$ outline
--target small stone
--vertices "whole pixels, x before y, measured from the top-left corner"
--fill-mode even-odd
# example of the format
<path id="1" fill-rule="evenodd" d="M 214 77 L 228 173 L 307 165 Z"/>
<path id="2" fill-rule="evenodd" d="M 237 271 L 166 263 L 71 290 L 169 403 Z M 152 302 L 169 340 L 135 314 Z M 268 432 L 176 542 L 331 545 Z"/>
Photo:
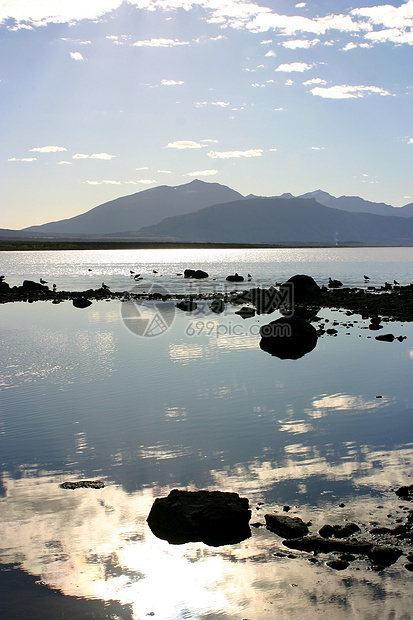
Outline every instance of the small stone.
<path id="1" fill-rule="evenodd" d="M 265 517 L 267 529 L 278 535 L 288 539 L 302 536 L 308 533 L 308 526 L 298 517 L 291 517 L 284 515 L 266 514 Z"/>

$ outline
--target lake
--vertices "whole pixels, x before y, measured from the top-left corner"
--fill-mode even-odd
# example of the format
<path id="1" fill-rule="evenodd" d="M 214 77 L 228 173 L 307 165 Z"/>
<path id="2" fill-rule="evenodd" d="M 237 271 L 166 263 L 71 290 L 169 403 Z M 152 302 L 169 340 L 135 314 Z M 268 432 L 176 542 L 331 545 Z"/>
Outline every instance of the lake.
<path id="1" fill-rule="evenodd" d="M 313 350 L 297 360 L 281 360 L 260 349 L 259 327 L 278 317 L 278 313 L 242 319 L 229 304 L 223 314 L 215 316 L 204 302 L 193 315 L 176 309 L 174 303 L 138 305 L 139 314 L 150 322 L 159 312 L 167 328 L 141 336 L 128 323 L 125 302 L 100 301 L 81 311 L 68 302 L 54 305 L 49 302 L 3 304 L 1 308 L 1 399 L 0 588 L 3 612 L 7 618 L 127 618 L 251 620 L 277 618 L 413 618 L 412 573 L 405 568 L 408 550 L 390 567 L 377 571 L 366 558 L 358 557 L 342 572 L 327 565 L 334 553 L 314 555 L 285 548 L 280 537 L 263 527 L 251 527 L 251 537 L 238 544 L 213 547 L 198 542 L 174 546 L 154 536 L 145 521 L 155 498 L 166 496 L 173 488 L 233 491 L 249 499 L 253 524 L 264 524 L 265 513 L 284 513 L 311 522 L 310 531 L 315 534 L 322 525 L 356 522 L 370 541 L 373 525 L 391 527 L 402 522 L 412 505 L 396 496 L 397 487 L 412 484 L 413 458 L 413 324 L 384 321 L 381 332 L 407 337 L 400 341 L 378 342 L 367 319 L 338 310 L 319 309 L 315 324 L 335 325 L 337 335 L 322 334 Z M 282 282 L 296 273 L 311 274 L 320 285 L 338 277 L 347 286 L 367 286 L 364 273 L 375 286 L 395 279 L 403 285 L 413 281 L 413 255 L 411 248 L 315 249 L 270 250 L 138 250 L 51 252 L 1 252 L 1 269 L 10 285 L 41 277 L 64 291 L 99 287 L 103 280 L 113 290 L 129 290 L 137 285 L 132 276 L 141 272 L 140 287 L 160 286 L 171 292 L 210 292 Z M 61 489 L 62 481 L 102 479 L 105 489 Z M 211 275 L 205 282 L 188 284 L 179 274 L 187 267 L 204 269 Z M 247 277 L 243 284 L 229 285 L 224 278 L 235 271 Z"/>

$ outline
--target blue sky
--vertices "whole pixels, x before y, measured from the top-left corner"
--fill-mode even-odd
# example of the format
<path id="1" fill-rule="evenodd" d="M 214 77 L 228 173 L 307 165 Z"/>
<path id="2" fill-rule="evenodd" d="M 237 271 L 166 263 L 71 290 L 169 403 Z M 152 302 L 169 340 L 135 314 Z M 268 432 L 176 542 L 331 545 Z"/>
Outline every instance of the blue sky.
<path id="1" fill-rule="evenodd" d="M 279 0 L 143 0 L 124 2 L 116 0 L 4 0 L 0 2 L 1 40 L 1 145 L 2 209 L 1 228 L 20 228 L 77 215 L 111 199 L 160 185 L 180 185 L 196 178 L 227 185 L 246 195 L 250 193 L 269 196 L 289 192 L 295 195 L 321 188 L 336 196 L 359 195 L 370 200 L 400 206 L 413 200 L 413 0 L 384 2 L 363 0 L 325 0 L 306 2 Z"/>

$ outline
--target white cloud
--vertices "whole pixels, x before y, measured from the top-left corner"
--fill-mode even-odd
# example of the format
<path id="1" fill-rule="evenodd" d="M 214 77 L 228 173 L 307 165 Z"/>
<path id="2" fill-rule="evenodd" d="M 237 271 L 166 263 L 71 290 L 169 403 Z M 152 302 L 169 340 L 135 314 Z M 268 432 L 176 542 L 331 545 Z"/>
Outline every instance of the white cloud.
<path id="1" fill-rule="evenodd" d="M 300 2 L 296 4 L 295 7 L 298 8 L 304 8 L 306 6 L 306 2 Z"/>
<path id="2" fill-rule="evenodd" d="M 169 80 L 163 79 L 160 83 L 164 86 L 170 86 L 181 85 L 185 83 L 182 81 Z"/>
<path id="3" fill-rule="evenodd" d="M 195 149 L 202 148 L 206 146 L 204 143 L 204 145 L 194 141 L 188 140 L 180 140 L 172 142 L 171 142 L 167 144 L 165 148 L 186 149 Z"/>
<path id="4" fill-rule="evenodd" d="M 320 87 L 315 87 L 310 91 L 313 95 L 318 96 L 323 98 L 338 99 L 361 98 L 371 94 L 377 94 L 381 96 L 389 96 L 390 92 L 379 87 L 359 85 L 361 86 L 338 85 L 326 88 Z"/>
<path id="5" fill-rule="evenodd" d="M 90 156 L 91 159 L 108 160 L 110 160 L 116 157 L 115 155 L 111 155 L 107 153 L 103 152 L 99 153 L 95 153 L 91 155 Z"/>
<path id="6" fill-rule="evenodd" d="M 270 152 L 275 152 L 279 149 L 275 148 L 271 148 L 267 150 Z"/>
<path id="7" fill-rule="evenodd" d="M 86 154 L 82 153 L 77 153 L 71 157 L 74 159 L 91 159 L 106 160 L 110 160 L 116 157 L 115 155 L 111 155 L 103 152 L 104 153 L 95 153 L 91 155 Z"/>
<path id="8" fill-rule="evenodd" d="M 43 0 L 38 2 L 31 0 L 13 0 L 8 2 L 2 2 L 0 6 L 0 21 L 12 18 L 18 21 L 24 21 L 29 22 L 36 26 L 41 26 L 50 23 L 69 23 L 74 20 L 91 19 L 95 19 L 121 6 L 122 0 L 94 0 L 85 2 L 84 0 L 61 0 L 57 3 L 56 0 Z"/>
<path id="9" fill-rule="evenodd" d="M 172 174 L 172 171 L 168 170 L 160 169 L 162 170 L 157 170 L 158 173 L 165 174 Z"/>
<path id="10" fill-rule="evenodd" d="M 208 170 L 198 171 L 187 173 L 186 176 L 194 177 L 205 176 L 212 176 L 217 174 L 220 172 L 217 170 L 212 169 Z"/>
<path id="11" fill-rule="evenodd" d="M 83 61 L 84 59 L 83 55 L 79 52 L 70 52 L 70 55 L 73 60 L 78 61 Z"/>
<path id="12" fill-rule="evenodd" d="M 187 45 L 191 44 L 187 41 L 180 41 L 176 39 L 153 38 L 148 40 L 142 40 L 134 42 L 131 46 L 144 47 L 170 47 Z"/>
<path id="13" fill-rule="evenodd" d="M 84 183 L 91 185 L 111 184 L 112 185 L 121 185 L 121 183 L 120 181 L 110 180 L 104 180 L 100 181 L 92 180 L 88 180 Z"/>
<path id="14" fill-rule="evenodd" d="M 277 54 L 276 53 L 274 50 L 269 50 L 265 55 L 265 57 L 276 57 Z"/>
<path id="15" fill-rule="evenodd" d="M 354 49 L 358 47 L 354 42 L 348 42 L 342 49 L 342 51 L 348 51 Z"/>
<path id="16" fill-rule="evenodd" d="M 31 152 L 47 153 L 56 152 L 63 152 L 68 150 L 64 147 L 54 146 L 46 146 L 42 147 L 35 147 L 28 150 Z"/>
<path id="17" fill-rule="evenodd" d="M 282 107 L 277 107 L 279 108 L 274 108 L 274 111 L 284 111 L 284 108 Z"/>
<path id="18" fill-rule="evenodd" d="M 57 161 L 57 165 L 71 165 L 74 163 L 72 162 L 63 160 L 58 162 Z"/>
<path id="19" fill-rule="evenodd" d="M 136 170 L 139 171 L 145 170 L 149 170 L 149 167 L 145 166 L 143 167 L 137 167 Z"/>
<path id="20" fill-rule="evenodd" d="M 219 140 L 215 139 L 202 139 L 201 142 L 212 143 L 219 143 Z"/>
<path id="21" fill-rule="evenodd" d="M 303 72 L 312 68 L 312 65 L 302 62 L 292 62 L 294 63 L 286 64 L 288 63 L 280 64 L 275 70 L 275 71 L 280 72 Z"/>
<path id="22" fill-rule="evenodd" d="M 14 158 L 9 158 L 8 161 L 13 162 L 28 162 L 37 161 L 37 158 L 33 157 L 34 158 L 18 158 L 12 157 Z"/>
<path id="23" fill-rule="evenodd" d="M 282 44 L 283 47 L 290 49 L 307 49 L 315 45 L 320 42 L 320 39 L 316 38 L 315 39 L 309 40 L 303 39 L 299 39 L 284 41 Z"/>
<path id="24" fill-rule="evenodd" d="M 303 85 L 322 84 L 327 84 L 326 80 L 319 78 L 314 78 L 303 82 Z"/>
<path id="25" fill-rule="evenodd" d="M 146 185 L 153 184 L 157 182 L 156 180 L 146 179 L 141 179 L 137 181 L 137 183 Z"/>
<path id="26" fill-rule="evenodd" d="M 285 85 L 288 86 L 292 86 L 294 82 L 293 81 L 292 79 L 288 79 L 285 81 Z"/>
<path id="27" fill-rule="evenodd" d="M 321 150 L 325 150 L 325 147 L 313 146 L 309 148 L 311 149 L 309 150 L 313 150 L 317 151 Z"/>
<path id="28" fill-rule="evenodd" d="M 406 0 L 400 7 L 395 7 L 389 4 L 385 5 L 353 9 L 350 13 L 355 16 L 358 17 L 366 18 L 369 23 L 376 26 L 384 25 L 387 29 L 392 27 L 404 29 L 413 27 L 413 4 L 412 0 Z"/>
<path id="29" fill-rule="evenodd" d="M 222 152 L 212 151 L 208 152 L 208 157 L 216 159 L 239 158 L 243 157 L 247 158 L 254 157 L 259 157 L 263 154 L 263 149 L 247 149 L 249 150 L 241 151 L 238 150 L 234 151 L 226 151 Z"/>
<path id="30" fill-rule="evenodd" d="M 413 144 L 413 138 L 411 138 L 408 140 L 408 144 Z"/>
<path id="31" fill-rule="evenodd" d="M 379 31 L 370 32 L 365 35 L 365 38 L 373 42 L 373 43 L 392 42 L 396 44 L 406 44 L 413 45 L 413 30 L 409 31 L 399 30 L 395 28 L 390 29 L 386 29 Z"/>

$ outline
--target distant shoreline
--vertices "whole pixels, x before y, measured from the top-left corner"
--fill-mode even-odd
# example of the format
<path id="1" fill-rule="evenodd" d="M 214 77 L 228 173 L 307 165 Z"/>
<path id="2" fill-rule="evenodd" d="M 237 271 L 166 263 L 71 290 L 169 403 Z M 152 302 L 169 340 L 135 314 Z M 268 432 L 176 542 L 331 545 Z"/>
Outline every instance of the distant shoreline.
<path id="1" fill-rule="evenodd" d="M 125 241 L 113 241 L 109 242 L 103 241 L 12 241 L 0 241 L 0 251 L 31 251 L 74 250 L 100 250 L 137 249 L 291 249 L 295 248 L 300 249 L 309 248 L 314 249 L 318 248 L 322 249 L 345 248 L 390 247 L 412 247 L 403 245 L 395 244 L 382 245 L 378 244 L 347 243 L 339 244 L 305 244 L 259 244 L 237 243 L 169 242 L 153 242 L 145 241 L 141 242 Z"/>

